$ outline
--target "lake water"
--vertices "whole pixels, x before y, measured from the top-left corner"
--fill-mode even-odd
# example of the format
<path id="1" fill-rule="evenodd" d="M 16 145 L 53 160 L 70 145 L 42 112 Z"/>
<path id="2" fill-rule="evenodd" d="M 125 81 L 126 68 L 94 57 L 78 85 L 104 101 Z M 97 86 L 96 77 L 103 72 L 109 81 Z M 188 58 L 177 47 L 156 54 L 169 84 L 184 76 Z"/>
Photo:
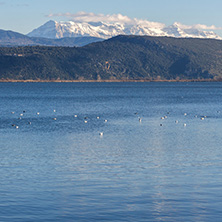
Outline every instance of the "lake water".
<path id="1" fill-rule="evenodd" d="M 0 222 L 29 221 L 130 221 L 134 222 L 147 221 L 222 221 L 222 83 L 0 83 Z"/>

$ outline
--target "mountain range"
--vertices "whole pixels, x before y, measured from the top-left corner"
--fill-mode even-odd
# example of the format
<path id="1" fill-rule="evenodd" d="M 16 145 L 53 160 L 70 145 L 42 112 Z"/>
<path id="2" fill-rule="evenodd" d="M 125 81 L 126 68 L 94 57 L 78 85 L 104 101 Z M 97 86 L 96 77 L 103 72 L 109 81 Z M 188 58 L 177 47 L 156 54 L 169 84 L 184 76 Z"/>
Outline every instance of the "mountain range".
<path id="1" fill-rule="evenodd" d="M 48 46 L 65 46 L 74 47 L 72 46 L 80 47 L 89 44 L 93 42 L 102 41 L 119 35 L 162 36 L 181 38 L 200 38 L 215 39 L 222 40 L 222 38 L 216 34 L 212 31 L 205 31 L 194 28 L 190 26 L 186 26 L 179 23 L 174 23 L 173 25 L 167 26 L 158 23 L 154 23 L 146 21 L 141 22 L 141 20 L 134 20 L 133 24 L 122 23 L 90 22 L 76 22 L 72 21 L 64 22 L 58 22 L 50 20 L 41 26 L 35 29 L 26 35 L 11 31 L 0 30 L 0 46 L 5 46 L 9 47 L 16 46 L 27 46 L 25 45 L 33 46 L 37 45 Z"/>
<path id="2" fill-rule="evenodd" d="M 64 22 L 58 22 L 50 20 L 46 23 L 38 28 L 27 34 L 32 37 L 40 37 L 56 39 L 67 37 L 79 37 L 88 36 L 106 39 L 119 35 L 133 35 L 164 36 L 172 37 L 189 38 L 201 38 L 222 39 L 221 37 L 216 34 L 212 31 L 203 31 L 192 27 L 186 26 L 176 22 L 172 25 L 166 27 L 166 26 L 146 21 L 141 22 L 141 21 L 136 22 L 136 21 L 132 24 L 115 23 L 95 22 L 76 22 L 72 21 Z"/>
<path id="3" fill-rule="evenodd" d="M 23 46 L 28 46 L 26 45 L 33 46 L 37 45 L 48 46 L 53 46 L 74 47 L 72 46 L 80 47 L 89 44 L 93 42 L 101 41 L 104 39 L 93 37 L 84 37 L 86 36 L 80 37 L 67 37 L 58 39 L 54 39 L 38 37 L 31 37 L 16 32 L 10 31 L 0 30 L 0 47 L 4 47 Z"/>

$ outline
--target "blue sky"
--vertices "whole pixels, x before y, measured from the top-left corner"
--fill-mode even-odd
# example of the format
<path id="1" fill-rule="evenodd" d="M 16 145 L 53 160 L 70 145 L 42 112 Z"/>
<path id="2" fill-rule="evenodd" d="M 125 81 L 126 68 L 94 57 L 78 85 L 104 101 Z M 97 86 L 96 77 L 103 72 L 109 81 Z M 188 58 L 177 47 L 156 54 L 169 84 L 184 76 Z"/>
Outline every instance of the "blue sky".
<path id="1" fill-rule="evenodd" d="M 73 14 L 77 14 L 78 12 L 82 12 L 107 15 L 117 14 L 121 14 L 130 18 L 145 19 L 149 21 L 158 22 L 168 25 L 178 22 L 187 25 L 204 24 L 202 25 L 210 26 L 214 25 L 213 31 L 222 36 L 222 15 L 221 11 L 222 7 L 222 0 L 182 0 L 112 0 L 48 0 L 0 0 L 0 29 L 16 31 L 25 34 L 31 31 L 51 19 L 58 21 L 66 21 L 70 20 L 70 17 L 64 16 L 68 13 Z M 50 18 L 49 15 L 53 15 Z"/>

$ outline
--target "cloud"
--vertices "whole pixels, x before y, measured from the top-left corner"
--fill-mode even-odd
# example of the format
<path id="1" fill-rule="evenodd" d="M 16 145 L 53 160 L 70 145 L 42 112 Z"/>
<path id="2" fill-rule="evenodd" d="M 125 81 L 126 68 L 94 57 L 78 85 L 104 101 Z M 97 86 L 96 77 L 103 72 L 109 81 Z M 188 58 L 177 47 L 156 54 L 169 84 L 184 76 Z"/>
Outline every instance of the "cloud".
<path id="1" fill-rule="evenodd" d="M 166 25 L 162 23 L 156 22 L 151 22 L 147 20 L 137 19 L 135 18 L 134 20 L 136 24 L 145 26 L 153 28 L 153 27 L 158 28 L 164 28 Z"/>
<path id="2" fill-rule="evenodd" d="M 22 4 L 23 3 L 13 4 L 12 2 L 11 6 L 14 7 L 27 7 L 30 5 L 28 4 L 24 4 L 26 3 Z M 8 3 L 1 1 L 0 0 L 0 5 L 5 5 Z"/>
<path id="3" fill-rule="evenodd" d="M 50 14 L 46 17 L 66 17 L 76 22 L 102 22 L 100 21 L 107 23 L 117 23 L 129 25 L 142 24 L 153 27 L 154 25 L 160 27 L 166 26 L 164 24 L 156 22 L 150 22 L 146 20 L 140 20 L 135 18 L 133 19 L 127 16 L 125 16 L 121 14 L 107 14 L 109 15 L 91 13 L 83 12 L 84 11 L 73 14 L 71 13 L 64 13 Z"/>
<path id="4" fill-rule="evenodd" d="M 117 22 L 122 23 L 131 23 L 132 21 L 132 19 L 127 16 L 122 16 L 124 15 L 118 14 L 108 15 L 91 13 L 83 12 L 79 12 L 75 14 L 69 13 L 65 13 L 51 14 L 47 16 L 50 17 L 66 17 L 72 20 L 72 21 L 81 22 L 101 22 L 101 21 L 109 23 L 113 23 Z"/>
<path id="5" fill-rule="evenodd" d="M 176 22 L 173 24 L 183 29 L 191 29 L 206 30 L 222 30 L 222 27 L 217 27 L 213 25 L 209 26 L 202 24 L 186 25 L 182 24 L 178 22 Z"/>
<path id="6" fill-rule="evenodd" d="M 198 24 L 194 25 L 195 28 L 205 30 L 222 30 L 222 27 L 217 27 L 213 25 L 209 26 L 202 24 Z"/>
<path id="7" fill-rule="evenodd" d="M 118 23 L 128 25 L 142 25 L 151 28 L 161 28 L 159 29 L 166 27 L 166 25 L 162 23 L 156 22 L 151 22 L 151 21 L 134 18 L 133 19 L 127 16 L 125 16 L 121 14 L 106 14 L 108 15 L 103 14 L 87 13 L 89 12 L 80 11 L 82 12 L 74 13 L 64 13 L 50 14 L 46 16 L 49 17 L 65 17 L 73 21 L 78 22 L 97 22 L 114 23 Z M 213 25 L 209 26 L 203 24 L 185 25 L 178 22 L 173 23 L 182 29 L 188 29 L 209 30 L 222 30 L 222 27 L 217 27 Z"/>
<path id="8" fill-rule="evenodd" d="M 29 7 L 29 4 L 18 4 L 15 6 L 20 7 Z"/>

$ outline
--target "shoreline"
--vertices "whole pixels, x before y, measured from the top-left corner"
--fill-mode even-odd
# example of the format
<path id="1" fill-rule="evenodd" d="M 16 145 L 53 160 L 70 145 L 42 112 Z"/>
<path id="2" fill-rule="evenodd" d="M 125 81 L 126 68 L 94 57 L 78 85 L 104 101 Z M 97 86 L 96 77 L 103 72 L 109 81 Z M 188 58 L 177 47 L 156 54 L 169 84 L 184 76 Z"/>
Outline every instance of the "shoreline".
<path id="1" fill-rule="evenodd" d="M 175 80 L 34 80 L 30 79 L 24 80 L 4 79 L 0 79 L 0 82 L 11 83 L 15 82 L 16 83 L 20 83 L 18 82 L 25 83 L 47 83 L 51 82 L 60 83 L 69 83 L 74 82 L 78 83 L 83 82 L 94 82 L 92 83 L 99 82 L 120 82 L 221 82 L 221 80 L 207 79 L 193 79 Z"/>

